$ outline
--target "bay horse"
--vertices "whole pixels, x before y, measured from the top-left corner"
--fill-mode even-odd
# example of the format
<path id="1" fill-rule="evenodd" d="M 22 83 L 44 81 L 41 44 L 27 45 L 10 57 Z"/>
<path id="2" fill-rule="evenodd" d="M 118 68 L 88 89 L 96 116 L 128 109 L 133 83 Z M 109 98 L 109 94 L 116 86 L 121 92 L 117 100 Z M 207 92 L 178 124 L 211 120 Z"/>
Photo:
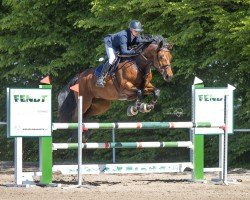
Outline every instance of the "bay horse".
<path id="1" fill-rule="evenodd" d="M 162 76 L 165 81 L 169 81 L 172 79 L 173 75 L 171 64 L 172 55 L 170 54 L 171 46 L 166 42 L 162 36 L 156 37 L 147 41 L 147 40 L 138 45 L 136 51 L 141 50 L 141 53 L 133 57 L 122 59 L 113 75 L 108 75 L 106 78 L 106 85 L 104 88 L 100 88 L 95 85 L 97 78 L 94 74 L 94 68 L 87 69 L 71 80 L 63 89 L 59 94 L 58 98 L 59 106 L 59 122 L 71 122 L 77 120 L 77 96 L 80 95 L 83 99 L 83 120 L 87 117 L 99 115 L 104 113 L 111 107 L 111 101 L 120 100 L 135 101 L 134 105 L 130 106 L 127 110 L 127 115 L 130 116 L 136 115 L 139 111 L 143 113 L 151 111 L 154 107 L 160 94 L 160 90 L 153 86 L 151 82 L 153 76 L 151 71 L 151 67 L 157 70 Z M 142 102 L 143 97 L 153 93 L 153 98 L 151 102 L 147 104 Z M 73 91 L 70 91 L 70 85 L 79 84 L 79 94 Z"/>

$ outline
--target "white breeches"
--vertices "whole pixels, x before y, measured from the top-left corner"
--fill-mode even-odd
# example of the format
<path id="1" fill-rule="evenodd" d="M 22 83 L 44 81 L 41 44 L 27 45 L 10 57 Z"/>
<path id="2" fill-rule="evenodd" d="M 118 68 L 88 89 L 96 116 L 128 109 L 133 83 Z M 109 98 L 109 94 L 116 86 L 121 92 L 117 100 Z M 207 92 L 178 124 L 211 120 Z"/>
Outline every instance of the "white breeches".
<path id="1" fill-rule="evenodd" d="M 115 59 L 115 52 L 113 48 L 109 47 L 106 45 L 105 46 L 106 52 L 109 59 L 109 63 L 110 65 L 113 64 L 113 63 Z"/>

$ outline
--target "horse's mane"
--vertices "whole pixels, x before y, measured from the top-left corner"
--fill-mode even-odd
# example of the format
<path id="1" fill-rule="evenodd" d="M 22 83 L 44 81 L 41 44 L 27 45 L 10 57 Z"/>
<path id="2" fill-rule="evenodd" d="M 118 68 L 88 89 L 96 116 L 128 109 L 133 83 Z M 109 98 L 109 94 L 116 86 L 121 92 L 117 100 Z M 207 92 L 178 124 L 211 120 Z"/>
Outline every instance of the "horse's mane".
<path id="1" fill-rule="evenodd" d="M 155 44 L 160 44 L 158 43 L 163 42 L 163 46 L 168 44 L 166 38 L 165 38 L 161 35 L 154 35 L 156 36 L 152 35 L 145 34 L 141 36 L 142 42 L 143 43 L 147 43 L 149 42 Z"/>
<path id="2" fill-rule="evenodd" d="M 138 49 L 142 49 L 142 50 L 144 49 L 151 44 L 157 44 L 157 45 L 161 42 L 163 43 L 163 47 L 167 47 L 169 44 L 166 39 L 167 38 L 165 38 L 161 35 L 154 35 L 156 36 L 152 35 L 144 34 L 142 36 L 141 34 L 140 44 L 138 45 Z"/>
<path id="3" fill-rule="evenodd" d="M 155 35 L 142 34 L 144 35 L 141 35 L 139 40 L 139 44 L 134 47 L 134 49 L 136 52 L 140 52 L 147 48 L 150 44 L 155 44 L 157 45 L 161 43 L 162 41 L 162 47 L 169 48 L 169 44 L 166 39 L 162 35 L 158 35 L 154 36 Z M 131 56 L 121 56 L 120 54 L 120 57 L 131 57 Z M 140 54 L 138 54 L 138 53 L 134 55 L 136 56 Z M 133 57 L 135 56 L 132 56 L 132 58 Z"/>

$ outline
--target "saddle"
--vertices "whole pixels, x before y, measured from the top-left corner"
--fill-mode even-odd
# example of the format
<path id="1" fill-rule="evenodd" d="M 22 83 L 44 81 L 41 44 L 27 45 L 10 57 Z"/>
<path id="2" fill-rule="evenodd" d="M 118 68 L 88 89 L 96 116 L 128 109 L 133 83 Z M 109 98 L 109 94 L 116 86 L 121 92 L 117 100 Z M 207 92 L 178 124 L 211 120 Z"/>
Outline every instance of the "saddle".
<path id="1" fill-rule="evenodd" d="M 121 59 L 120 57 L 116 57 L 116 58 L 113 64 L 110 68 L 108 72 L 108 75 L 112 75 L 117 69 Z M 99 65 L 99 66 L 95 68 L 94 73 L 95 76 L 98 77 L 100 76 L 105 63 L 108 62 L 108 59 L 106 58 L 103 63 Z"/>
<path id="2" fill-rule="evenodd" d="M 119 63 L 120 63 L 127 60 L 133 60 L 133 57 L 137 56 L 139 54 L 129 55 L 118 54 L 115 59 L 114 63 L 113 64 L 110 68 L 108 72 L 108 75 L 110 75 L 114 74 L 118 67 Z M 95 68 L 94 73 L 95 76 L 98 77 L 101 75 L 102 70 L 105 63 L 108 62 L 108 58 L 106 58 L 103 63 L 99 65 L 99 66 Z"/>

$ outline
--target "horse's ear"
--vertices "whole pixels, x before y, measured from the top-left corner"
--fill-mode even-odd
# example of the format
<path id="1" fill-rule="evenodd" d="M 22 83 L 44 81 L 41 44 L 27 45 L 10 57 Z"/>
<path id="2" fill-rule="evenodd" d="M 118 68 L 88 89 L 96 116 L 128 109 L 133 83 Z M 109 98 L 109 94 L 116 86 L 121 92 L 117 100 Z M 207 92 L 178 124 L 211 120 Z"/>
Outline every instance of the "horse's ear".
<path id="1" fill-rule="evenodd" d="M 167 49 L 170 50 L 172 50 L 174 46 L 174 44 L 170 43 L 167 44 Z"/>
<path id="2" fill-rule="evenodd" d="M 158 44 L 157 51 L 159 51 L 163 46 L 163 41 L 162 41 Z"/>

